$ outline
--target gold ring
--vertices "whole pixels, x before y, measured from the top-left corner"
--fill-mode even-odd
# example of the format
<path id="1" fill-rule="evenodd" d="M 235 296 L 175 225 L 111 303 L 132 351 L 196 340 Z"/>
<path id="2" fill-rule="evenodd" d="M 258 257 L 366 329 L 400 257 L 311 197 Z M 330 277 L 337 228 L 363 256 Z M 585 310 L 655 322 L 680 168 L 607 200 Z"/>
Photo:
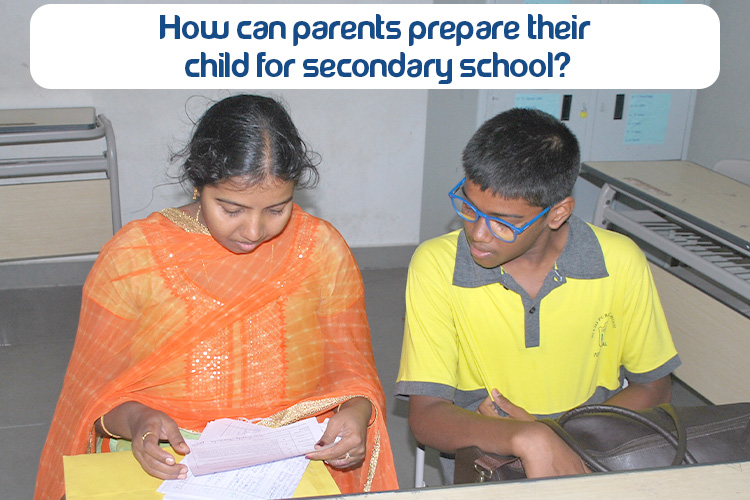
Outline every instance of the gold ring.
<path id="1" fill-rule="evenodd" d="M 349 452 L 347 452 L 344 457 L 343 460 L 349 460 L 351 457 Z"/>
<path id="2" fill-rule="evenodd" d="M 148 435 L 154 434 L 154 433 L 150 431 L 146 431 L 142 436 L 142 442 L 145 443 L 145 440 Z"/>

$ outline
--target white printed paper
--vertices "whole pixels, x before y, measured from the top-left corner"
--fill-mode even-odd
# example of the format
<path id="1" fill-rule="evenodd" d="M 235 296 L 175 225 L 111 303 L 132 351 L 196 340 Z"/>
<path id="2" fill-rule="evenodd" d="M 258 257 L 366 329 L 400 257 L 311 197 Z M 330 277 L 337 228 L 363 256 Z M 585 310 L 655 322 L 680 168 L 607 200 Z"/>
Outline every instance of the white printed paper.
<path id="1" fill-rule="evenodd" d="M 323 434 L 323 430 L 315 418 L 310 418 L 279 428 L 273 429 L 246 422 L 227 419 L 218 420 L 210 423 L 198 441 L 191 445 L 191 452 L 187 456 L 187 463 L 192 473 L 197 476 L 261 464 L 298 456 L 314 451 L 314 447 Z"/>
<path id="2" fill-rule="evenodd" d="M 187 478 L 182 480 L 165 480 L 157 491 L 165 495 L 164 500 L 261 500 L 289 498 L 293 495 L 306 469 L 309 462 L 304 456 L 298 456 L 290 459 L 218 473 L 196 476 L 189 472 Z"/>
<path id="3" fill-rule="evenodd" d="M 312 451 L 324 432 L 327 420 L 321 424 L 314 417 L 279 428 L 270 428 L 244 421 L 229 419 L 221 419 L 208 423 L 199 440 L 189 443 L 191 451 L 182 461 L 189 469 L 187 478 L 182 480 L 165 480 L 157 491 L 165 495 L 164 500 L 253 500 L 287 498 L 292 496 L 305 472 L 309 461 L 303 455 Z"/>

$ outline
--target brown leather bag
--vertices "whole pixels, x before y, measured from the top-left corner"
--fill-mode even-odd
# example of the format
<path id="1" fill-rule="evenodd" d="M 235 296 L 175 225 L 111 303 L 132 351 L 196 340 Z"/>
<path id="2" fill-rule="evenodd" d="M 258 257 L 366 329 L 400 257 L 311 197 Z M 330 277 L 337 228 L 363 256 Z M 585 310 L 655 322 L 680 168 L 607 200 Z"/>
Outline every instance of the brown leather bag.
<path id="1" fill-rule="evenodd" d="M 677 407 L 667 404 L 636 412 L 628 409 L 606 405 L 591 405 L 574 408 L 557 419 L 542 419 L 539 421 L 551 427 L 586 463 L 593 472 L 638 469 L 697 463 L 703 464 L 742 461 L 750 460 L 750 403 L 723 404 L 692 407 Z M 520 458 L 486 453 L 476 446 L 457 450 L 454 480 L 455 484 L 521 479 L 526 478 Z"/>

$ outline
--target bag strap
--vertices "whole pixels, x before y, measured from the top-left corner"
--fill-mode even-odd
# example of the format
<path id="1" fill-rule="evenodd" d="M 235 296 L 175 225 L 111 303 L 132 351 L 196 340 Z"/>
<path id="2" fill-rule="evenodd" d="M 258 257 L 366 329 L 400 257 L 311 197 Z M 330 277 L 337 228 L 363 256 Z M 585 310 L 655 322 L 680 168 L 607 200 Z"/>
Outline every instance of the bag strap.
<path id="1" fill-rule="evenodd" d="M 678 415 L 671 404 L 664 404 L 653 407 L 658 411 L 660 411 L 665 414 L 671 419 L 676 430 L 677 435 L 676 439 L 671 431 L 639 412 L 627 408 L 602 404 L 598 405 L 588 405 L 575 408 L 564 414 L 558 419 L 560 426 L 564 426 L 565 423 L 576 417 L 587 414 L 596 413 L 610 413 L 619 415 L 636 421 L 651 428 L 659 434 L 675 448 L 676 452 L 672 465 L 679 465 L 684 461 L 687 463 L 697 463 L 692 456 L 687 450 L 687 435 L 686 430 Z"/>
<path id="2" fill-rule="evenodd" d="M 616 414 L 643 424 L 655 431 L 674 447 L 676 452 L 671 465 L 680 465 L 683 461 L 689 464 L 697 463 L 695 459 L 687 449 L 687 434 L 684 426 L 671 405 L 667 404 L 655 407 L 671 418 L 677 431 L 677 438 L 667 429 L 656 422 L 638 412 L 625 408 L 609 405 L 586 405 L 571 409 L 556 420 L 548 419 L 539 420 L 550 428 L 587 463 L 592 470 L 599 472 L 605 472 L 609 470 L 602 463 L 590 455 L 564 428 L 564 424 L 574 418 L 591 413 L 604 414 Z"/>
<path id="3" fill-rule="evenodd" d="M 579 455 L 581 459 L 585 461 L 589 468 L 596 472 L 607 472 L 610 470 L 595 458 L 594 458 L 564 429 L 560 425 L 556 420 L 546 418 L 538 420 L 552 429 L 573 451 Z"/>
<path id="4" fill-rule="evenodd" d="M 689 451 L 687 448 L 687 432 L 683 422 L 682 422 L 674 408 L 671 404 L 663 404 L 654 407 L 655 409 L 668 415 L 672 420 L 675 426 L 677 434 L 678 447 L 676 449 L 676 455 L 672 465 L 680 465 L 683 461 L 688 464 L 694 464 L 698 462 Z"/>

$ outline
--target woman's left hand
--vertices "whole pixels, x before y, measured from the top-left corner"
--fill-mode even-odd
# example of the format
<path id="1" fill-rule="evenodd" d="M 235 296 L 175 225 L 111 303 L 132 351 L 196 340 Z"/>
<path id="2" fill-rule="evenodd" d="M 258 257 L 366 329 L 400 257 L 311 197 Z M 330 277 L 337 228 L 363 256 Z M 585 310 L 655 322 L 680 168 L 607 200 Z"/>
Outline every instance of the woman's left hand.
<path id="1" fill-rule="evenodd" d="M 326 461 L 335 468 L 344 469 L 355 468 L 363 463 L 366 453 L 367 429 L 372 413 L 372 405 L 367 399 L 360 397 L 355 397 L 342 404 L 338 412 L 330 418 L 325 432 L 315 447 L 316 451 L 305 455 L 310 459 Z M 341 439 L 333 444 L 337 438 Z"/>

